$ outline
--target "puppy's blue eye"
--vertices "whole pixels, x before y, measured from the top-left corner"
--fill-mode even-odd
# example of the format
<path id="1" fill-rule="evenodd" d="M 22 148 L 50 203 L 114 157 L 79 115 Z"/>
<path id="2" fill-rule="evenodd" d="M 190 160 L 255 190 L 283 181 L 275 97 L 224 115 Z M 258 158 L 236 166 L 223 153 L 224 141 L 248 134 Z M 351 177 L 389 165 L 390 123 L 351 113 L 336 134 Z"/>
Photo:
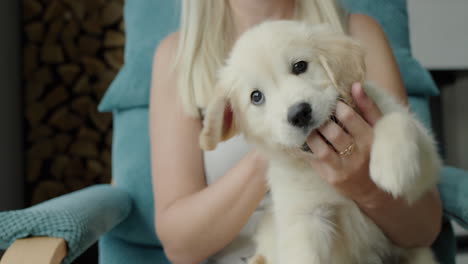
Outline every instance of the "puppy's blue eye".
<path id="1" fill-rule="evenodd" d="M 257 90 L 256 90 L 251 93 L 251 102 L 255 105 L 260 105 L 264 103 L 265 99 L 263 93 Z"/>
<path id="2" fill-rule="evenodd" d="M 294 63 L 292 67 L 292 72 L 293 74 L 298 75 L 307 71 L 308 65 L 309 64 L 305 61 L 301 61 Z"/>

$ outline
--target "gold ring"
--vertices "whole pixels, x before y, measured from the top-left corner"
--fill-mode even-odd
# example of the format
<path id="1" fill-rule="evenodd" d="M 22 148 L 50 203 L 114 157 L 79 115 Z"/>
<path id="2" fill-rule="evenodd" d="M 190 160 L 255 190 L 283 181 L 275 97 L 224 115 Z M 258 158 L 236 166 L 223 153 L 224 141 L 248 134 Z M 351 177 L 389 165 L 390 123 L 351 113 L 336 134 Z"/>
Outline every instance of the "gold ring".
<path id="1" fill-rule="evenodd" d="M 344 151 L 339 152 L 340 155 L 342 155 L 346 156 L 352 154 L 353 151 L 355 146 L 355 145 L 354 141 L 352 144 L 347 147 Z"/>

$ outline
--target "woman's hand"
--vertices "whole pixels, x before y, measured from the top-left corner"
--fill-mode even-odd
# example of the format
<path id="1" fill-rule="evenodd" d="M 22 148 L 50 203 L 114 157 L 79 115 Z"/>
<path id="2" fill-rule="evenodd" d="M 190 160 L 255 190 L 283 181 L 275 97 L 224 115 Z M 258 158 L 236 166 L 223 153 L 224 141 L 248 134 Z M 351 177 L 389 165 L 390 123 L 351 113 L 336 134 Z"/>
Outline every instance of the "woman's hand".
<path id="1" fill-rule="evenodd" d="M 381 118 L 382 114 L 376 105 L 365 93 L 360 83 L 355 83 L 352 87 L 352 95 L 358 108 L 362 115 L 358 114 L 354 109 L 342 102 L 338 102 L 335 115 L 338 122 L 329 121 L 309 136 L 307 142 L 315 158 L 311 160 L 311 164 L 325 180 L 331 184 L 344 195 L 360 204 L 366 203 L 374 201 L 375 195 L 381 192 L 370 178 L 369 171 L 370 152 L 373 141 L 373 125 Z"/>
<path id="2" fill-rule="evenodd" d="M 310 161 L 312 167 L 317 170 L 320 175 L 340 192 L 350 199 L 354 200 L 361 210 L 377 224 L 388 238 L 397 245 L 403 247 L 426 247 L 432 244 L 440 231 L 442 211 L 440 199 L 436 190 L 430 191 L 419 200 L 410 206 L 404 199 L 397 199 L 377 187 L 370 178 L 369 171 L 370 153 L 373 140 L 373 126 L 383 115 L 374 102 L 365 93 L 360 84 L 354 84 L 352 88 L 352 95 L 361 115 L 345 104 L 340 102 L 336 110 L 336 117 L 345 129 L 333 122 L 329 122 L 309 136 L 307 143 L 314 154 L 315 158 Z"/>

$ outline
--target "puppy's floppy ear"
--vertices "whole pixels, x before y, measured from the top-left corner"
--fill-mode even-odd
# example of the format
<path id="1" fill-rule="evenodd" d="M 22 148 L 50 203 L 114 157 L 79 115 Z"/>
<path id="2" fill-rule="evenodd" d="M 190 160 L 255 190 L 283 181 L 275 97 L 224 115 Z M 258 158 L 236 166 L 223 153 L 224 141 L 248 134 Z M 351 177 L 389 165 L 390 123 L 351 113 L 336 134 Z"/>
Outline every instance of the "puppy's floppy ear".
<path id="1" fill-rule="evenodd" d="M 329 69 L 335 80 L 337 88 L 343 100 L 352 105 L 351 87 L 354 82 L 363 82 L 365 78 L 366 67 L 365 62 L 365 55 L 364 48 L 359 43 L 348 36 L 342 33 L 335 32 L 331 30 L 322 29 L 320 32 L 313 33 L 313 43 L 319 57 L 320 57 L 327 62 Z"/>
<path id="2" fill-rule="evenodd" d="M 229 101 L 225 96 L 217 96 L 209 105 L 206 111 L 203 122 L 203 128 L 200 135 L 199 139 L 200 147 L 204 150 L 210 150 L 214 149 L 219 142 L 224 141 L 230 138 L 236 134 L 237 130 L 235 125 L 234 114 Z"/>

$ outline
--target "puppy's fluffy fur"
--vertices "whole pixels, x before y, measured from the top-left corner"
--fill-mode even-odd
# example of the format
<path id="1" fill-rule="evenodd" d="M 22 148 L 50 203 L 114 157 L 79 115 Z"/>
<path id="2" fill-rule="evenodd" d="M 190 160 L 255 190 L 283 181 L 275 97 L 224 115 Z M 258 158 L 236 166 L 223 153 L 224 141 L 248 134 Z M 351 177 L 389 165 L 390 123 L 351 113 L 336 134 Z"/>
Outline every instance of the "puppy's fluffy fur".
<path id="1" fill-rule="evenodd" d="M 346 35 L 334 32 L 327 26 L 314 26 L 299 22 L 287 21 L 274 21 L 261 24 L 244 33 L 236 43 L 226 64 L 219 72 L 218 95 L 207 108 L 200 143 L 203 149 L 214 149 L 219 141 L 225 140 L 237 133 L 243 133 L 246 139 L 253 143 L 269 157 L 268 181 L 272 192 L 273 206 L 260 225 L 257 234 L 257 255 L 251 262 L 306 264 L 363 264 L 396 263 L 427 264 L 436 263 L 428 248 L 406 250 L 394 246 L 373 222 L 361 212 L 354 202 L 340 194 L 322 179 L 306 162 L 307 155 L 314 154 L 300 150 L 311 131 L 329 120 L 339 99 L 352 103 L 350 93 L 351 84 L 356 81 L 364 82 L 365 68 L 363 49 L 359 44 Z M 377 186 L 397 197 L 404 197 L 410 204 L 435 185 L 440 162 L 433 139 L 428 131 L 413 116 L 407 109 L 382 90 L 365 82 L 365 91 L 377 104 L 385 115 L 374 126 L 374 141 L 371 149 L 370 176 Z M 307 102 L 311 107 L 312 119 L 307 126 L 299 128 L 288 122 L 288 109 L 299 102 Z M 308 61 L 307 71 L 297 75 L 292 73 L 292 65 L 299 61 Z M 265 97 L 261 104 L 252 104 L 251 97 L 252 91 L 261 91 Z M 320 57 L 325 59 L 335 79 L 336 87 L 320 61 Z"/>

